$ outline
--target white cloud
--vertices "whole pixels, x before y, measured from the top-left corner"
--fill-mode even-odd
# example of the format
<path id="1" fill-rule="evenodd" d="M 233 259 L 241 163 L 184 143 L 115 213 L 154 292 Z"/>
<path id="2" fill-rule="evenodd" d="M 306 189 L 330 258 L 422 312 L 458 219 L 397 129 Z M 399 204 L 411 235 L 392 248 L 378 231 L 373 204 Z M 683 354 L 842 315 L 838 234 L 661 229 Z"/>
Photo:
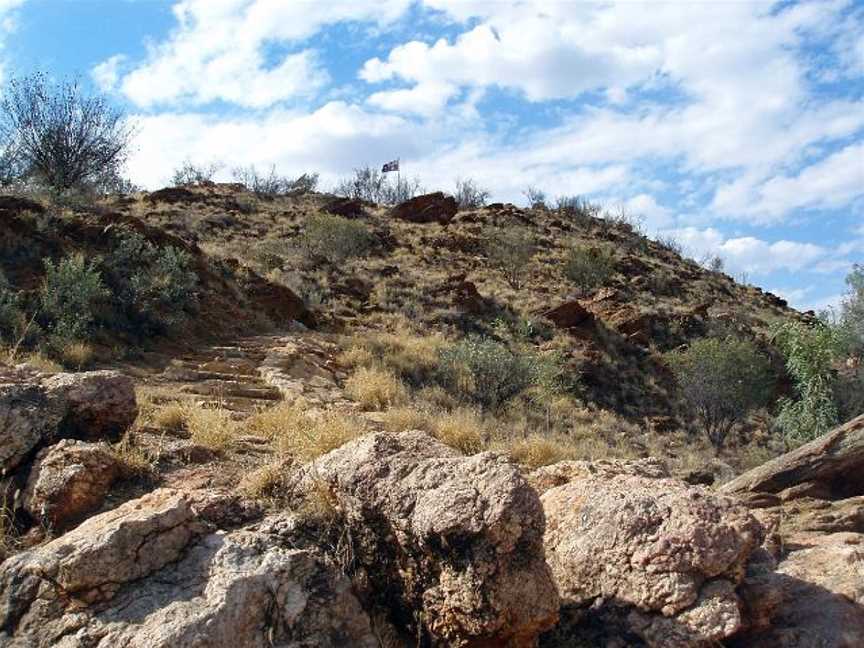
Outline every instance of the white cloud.
<path id="1" fill-rule="evenodd" d="M 780 217 L 794 209 L 808 207 L 832 208 L 847 204 L 857 197 L 864 195 L 864 142 L 849 145 L 817 162 L 804 168 L 795 176 L 775 176 L 757 185 L 752 184 L 746 177 L 719 188 L 715 196 L 714 207 L 719 211 Z"/>
<path id="2" fill-rule="evenodd" d="M 16 30 L 16 10 L 27 0 L 0 0 L 0 55 L 4 52 L 6 38 Z M 6 64 L 5 55 L 0 58 L 0 84 L 4 83 Z"/>
<path id="3" fill-rule="evenodd" d="M 811 61 L 797 51 L 811 34 L 836 38 L 858 34 L 861 25 L 844 14 L 848 1 L 807 2 L 780 8 L 757 2 L 715 3 L 613 3 L 477 2 L 454 0 L 428 0 L 424 3 L 471 27 L 453 40 L 440 39 L 432 45 L 414 40 L 393 48 L 387 57 L 368 59 L 359 76 L 369 83 L 401 81 L 411 86 L 375 92 L 373 104 L 393 110 L 429 114 L 447 109 L 458 88 L 502 87 L 518 90 L 530 101 L 575 96 L 589 89 L 603 90 L 610 105 L 583 109 L 563 118 L 561 126 L 535 134 L 525 157 L 554 159 L 568 165 L 627 164 L 642 158 L 655 168 L 657 160 L 674 161 L 684 173 L 720 173 L 733 178 L 720 187 L 713 204 L 714 215 L 751 222 L 780 220 L 802 204 L 781 195 L 788 169 L 798 167 L 806 150 L 856 135 L 864 126 L 864 101 L 838 98 L 813 101 L 808 87 Z M 827 161 L 820 180 L 827 193 L 806 203 L 840 207 L 862 192 L 854 189 L 855 167 L 829 177 L 834 160 Z M 819 166 L 801 176 L 799 185 L 819 175 Z M 654 89 L 653 99 L 640 99 L 639 89 Z"/>
<path id="4" fill-rule="evenodd" d="M 167 40 L 151 47 L 147 59 L 122 77 L 118 86 L 130 100 L 143 107 L 182 101 L 200 104 L 221 100 L 252 108 L 263 108 L 292 97 L 313 95 L 330 79 L 313 49 L 295 47 L 325 25 L 345 21 L 366 21 L 383 25 L 397 18 L 409 4 L 408 0 L 385 0 L 381 2 L 276 2 L 272 0 L 182 0 L 172 8 L 179 24 Z M 280 54 L 275 62 L 268 59 L 268 45 L 284 45 L 290 50 Z M 96 68 L 103 68 L 109 62 L 103 62 Z"/>
<path id="5" fill-rule="evenodd" d="M 732 272 L 746 272 L 752 274 L 765 274 L 777 271 L 829 271 L 828 267 L 822 264 L 834 255 L 834 251 L 821 245 L 783 240 L 770 242 L 752 236 L 728 238 L 716 228 L 702 229 L 691 227 L 668 230 L 663 233 L 672 236 L 681 242 L 687 252 L 697 258 L 709 255 L 718 255 L 724 259 L 727 269 Z"/>
<path id="6" fill-rule="evenodd" d="M 120 75 L 119 67 L 127 60 L 125 55 L 119 54 L 113 56 L 94 67 L 91 71 L 91 76 L 99 88 L 104 91 L 109 91 L 114 89 L 119 81 Z"/>
<path id="7" fill-rule="evenodd" d="M 260 168 L 275 164 L 281 173 L 294 176 L 306 171 L 319 171 L 325 184 L 331 183 L 339 176 L 364 163 L 377 164 L 401 151 L 408 155 L 417 155 L 417 146 L 410 124 L 400 117 L 376 115 L 342 102 L 332 102 L 311 113 L 272 110 L 265 115 L 215 118 L 197 113 L 168 113 L 136 117 L 140 128 L 134 153 L 129 163 L 129 172 L 135 181 L 151 189 L 166 184 L 172 170 L 188 158 L 197 163 L 223 162 L 226 175 L 231 168 L 253 164 Z"/>

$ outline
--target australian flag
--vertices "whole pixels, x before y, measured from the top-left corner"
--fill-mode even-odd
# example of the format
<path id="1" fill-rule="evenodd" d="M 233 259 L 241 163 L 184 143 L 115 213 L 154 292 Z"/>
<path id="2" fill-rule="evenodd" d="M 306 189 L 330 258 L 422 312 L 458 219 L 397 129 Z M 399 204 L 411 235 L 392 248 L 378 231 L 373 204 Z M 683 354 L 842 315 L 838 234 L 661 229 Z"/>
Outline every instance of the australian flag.
<path id="1" fill-rule="evenodd" d="M 399 171 L 399 159 L 385 163 L 382 168 L 382 173 L 392 172 L 395 171 Z"/>

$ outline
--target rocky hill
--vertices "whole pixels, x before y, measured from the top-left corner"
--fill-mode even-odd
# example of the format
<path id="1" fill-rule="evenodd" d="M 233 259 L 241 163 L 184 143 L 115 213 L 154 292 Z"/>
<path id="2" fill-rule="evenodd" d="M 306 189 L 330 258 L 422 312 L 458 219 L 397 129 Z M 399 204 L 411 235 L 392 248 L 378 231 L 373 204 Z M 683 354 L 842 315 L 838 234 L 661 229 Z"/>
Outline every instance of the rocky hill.
<path id="1" fill-rule="evenodd" d="M 776 322 L 810 320 L 775 297 L 681 257 L 672 244 L 647 240 L 626 218 L 605 217 L 585 203 L 527 209 L 501 204 L 462 210 L 446 195 L 427 195 L 394 208 L 318 194 L 259 196 L 238 185 L 205 184 L 74 204 L 20 196 L 0 197 L 0 332 L 6 345 L 0 371 L 0 646 L 452 646 L 847 647 L 864 643 L 861 483 L 864 419 L 856 419 L 825 437 L 745 473 L 745 469 L 782 452 L 769 420 L 772 402 L 789 388 L 769 331 Z M 713 443 L 686 406 L 669 356 L 707 339 L 745 340 L 768 367 L 771 393 L 719 443 Z"/>

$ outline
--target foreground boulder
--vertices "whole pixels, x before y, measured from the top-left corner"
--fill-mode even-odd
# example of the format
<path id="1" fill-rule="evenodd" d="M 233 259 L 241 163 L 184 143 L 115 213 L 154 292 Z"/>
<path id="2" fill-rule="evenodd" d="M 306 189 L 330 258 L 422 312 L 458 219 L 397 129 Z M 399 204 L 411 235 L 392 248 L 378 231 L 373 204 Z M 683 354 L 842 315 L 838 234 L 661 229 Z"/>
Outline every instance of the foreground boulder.
<path id="1" fill-rule="evenodd" d="M 225 517 L 226 500 L 216 494 L 184 493 L 164 488 L 87 521 L 76 529 L 43 546 L 11 557 L 0 568 L 0 644 L 16 648 L 122 646 L 133 648 L 211 648 L 301 646 L 373 648 L 376 644 L 368 618 L 351 592 L 348 580 L 330 567 L 314 552 L 278 546 L 278 539 L 257 529 L 213 532 L 213 520 Z"/>
<path id="2" fill-rule="evenodd" d="M 137 409 L 133 380 L 116 371 L 100 371 L 75 374 L 58 374 L 48 377 L 25 368 L 0 367 L 0 418 L 4 423 L 0 428 L 0 472 L 8 473 L 30 458 L 37 449 L 63 438 L 78 438 L 85 439 L 116 438 L 136 419 Z"/>
<path id="3" fill-rule="evenodd" d="M 56 398 L 64 401 L 66 410 L 61 432 L 63 436 L 93 441 L 106 439 L 115 441 L 135 421 L 138 412 L 133 379 L 117 371 L 105 370 L 80 373 L 62 373 L 52 376 L 43 382 L 50 398 Z"/>
<path id="4" fill-rule="evenodd" d="M 725 485 L 722 489 L 741 498 L 771 531 L 763 549 L 776 560 L 776 567 L 769 571 L 749 573 L 743 585 L 748 604 L 764 622 L 756 624 L 733 645 L 743 647 L 756 645 L 766 648 L 851 648 L 864 645 L 864 463 L 864 417 L 858 417 L 815 440 L 748 472 Z M 766 607 L 765 600 L 778 602 Z"/>
<path id="5" fill-rule="evenodd" d="M 724 485 L 722 492 L 739 494 L 758 493 L 780 494 L 782 499 L 811 496 L 821 499 L 835 499 L 864 494 L 864 414 L 818 438 L 798 448 L 748 472 Z"/>
<path id="6" fill-rule="evenodd" d="M 443 224 L 449 223 L 458 211 L 458 204 L 454 196 L 447 196 L 441 191 L 412 198 L 394 207 L 390 214 L 394 218 L 414 223 L 429 223 L 436 222 Z"/>
<path id="7" fill-rule="evenodd" d="M 434 645 L 463 646 L 535 646 L 539 633 L 553 625 L 557 619 L 558 597 L 542 552 L 543 515 L 538 497 L 510 462 L 489 452 L 466 458 L 425 434 L 417 431 L 398 434 L 381 433 L 368 435 L 322 457 L 296 476 L 296 493 L 312 493 L 325 486 L 340 506 L 356 544 L 356 557 L 370 581 L 370 594 L 392 609 L 396 619 L 409 628 L 420 618 L 422 625 L 411 632 L 415 636 L 426 635 Z"/>
<path id="8" fill-rule="evenodd" d="M 56 532 L 61 532 L 101 506 L 110 487 L 120 475 L 120 464 L 106 443 L 89 443 L 72 440 L 64 440 L 40 451 L 29 474 L 23 500 L 24 508 L 33 518 Z"/>
<path id="9" fill-rule="evenodd" d="M 626 627 L 650 646 L 674 648 L 704 646 L 731 636 L 744 627 L 736 587 L 743 577 L 750 554 L 762 540 L 762 527 L 752 515 L 729 499 L 672 479 L 650 477 L 658 468 L 650 464 L 622 465 L 618 475 L 612 462 L 589 474 L 578 462 L 572 462 L 570 482 L 548 489 L 541 497 L 546 518 L 544 542 L 547 557 L 564 606 L 625 619 Z"/>

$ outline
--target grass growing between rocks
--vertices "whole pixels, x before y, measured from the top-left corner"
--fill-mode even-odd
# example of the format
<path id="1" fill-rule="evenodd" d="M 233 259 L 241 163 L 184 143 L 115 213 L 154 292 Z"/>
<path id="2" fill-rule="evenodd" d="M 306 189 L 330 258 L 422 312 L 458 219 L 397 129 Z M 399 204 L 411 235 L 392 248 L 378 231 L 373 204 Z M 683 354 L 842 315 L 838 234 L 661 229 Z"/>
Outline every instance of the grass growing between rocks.
<path id="1" fill-rule="evenodd" d="M 268 439 L 276 452 L 301 462 L 307 462 L 315 459 L 366 433 L 367 429 L 364 423 L 358 419 L 337 411 L 324 412 L 312 411 L 302 402 L 295 403 L 281 403 L 248 419 L 243 426 L 244 432 Z"/>

